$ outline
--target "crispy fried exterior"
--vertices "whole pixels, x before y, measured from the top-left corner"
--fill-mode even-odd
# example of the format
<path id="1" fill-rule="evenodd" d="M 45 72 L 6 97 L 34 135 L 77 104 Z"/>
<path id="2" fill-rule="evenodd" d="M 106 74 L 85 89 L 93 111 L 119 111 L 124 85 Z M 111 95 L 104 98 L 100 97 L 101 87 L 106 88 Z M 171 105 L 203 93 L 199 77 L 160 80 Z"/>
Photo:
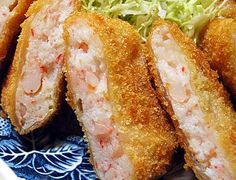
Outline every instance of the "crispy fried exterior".
<path id="1" fill-rule="evenodd" d="M 120 142 L 125 154 L 127 154 L 134 168 L 132 179 L 150 179 L 161 175 L 166 172 L 166 169 L 170 163 L 176 144 L 174 132 L 165 115 L 165 113 L 161 108 L 150 84 L 145 61 L 146 57 L 144 52 L 144 48 L 141 43 L 141 39 L 137 32 L 127 23 L 117 19 L 109 19 L 93 14 L 75 13 L 66 23 L 65 29 L 80 18 L 82 19 L 86 19 L 89 24 L 99 35 L 104 45 L 104 52 L 106 61 L 108 77 L 108 97 L 111 103 L 113 115 L 112 119 L 119 133 Z M 74 109 L 78 110 L 78 106 L 73 100 L 73 96 L 70 81 L 68 81 L 68 101 Z M 65 34 L 65 38 L 68 44 L 68 34 Z"/>
<path id="2" fill-rule="evenodd" d="M 228 18 L 236 18 L 236 1 L 234 0 L 228 0 L 226 4 L 224 6 L 222 12 L 221 10 L 221 15 Z"/>
<path id="3" fill-rule="evenodd" d="M 0 32 L 0 70 L 1 70 L 3 62 L 4 61 L 8 50 L 11 44 L 12 40 L 17 33 L 18 33 L 20 28 L 20 24 L 22 23 L 25 18 L 25 14 L 27 10 L 30 5 L 34 0 L 22 0 L 17 2 L 17 6 L 14 9 L 7 21 L 4 27 L 2 32 Z"/>
<path id="4" fill-rule="evenodd" d="M 15 127 L 16 130 L 21 134 L 26 134 L 34 130 L 47 124 L 53 117 L 58 109 L 60 105 L 61 99 L 64 88 L 64 76 L 62 70 L 60 71 L 57 79 L 58 83 L 56 88 L 57 90 L 53 99 L 54 101 L 52 109 L 48 114 L 43 121 L 36 123 L 27 130 L 23 130 L 19 124 L 16 116 L 15 105 L 15 98 L 17 86 L 18 82 L 19 82 L 22 69 L 25 62 L 25 57 L 28 45 L 28 41 L 30 32 L 30 25 L 35 15 L 46 5 L 54 1 L 52 0 L 38 0 L 33 3 L 30 7 L 26 14 L 27 18 L 22 25 L 22 31 L 19 37 L 14 57 L 13 62 L 8 73 L 7 78 L 3 86 L 2 93 L 1 102 L 3 110 L 7 113 L 11 120 L 11 122 Z M 79 8 L 79 3 L 77 3 L 77 7 Z"/>
<path id="5" fill-rule="evenodd" d="M 202 35 L 200 45 L 201 48 L 210 56 L 209 61 L 211 67 L 218 72 L 223 81 L 224 85 L 228 88 L 233 95 L 236 96 L 236 19 L 226 18 L 221 19 L 217 18 L 210 22 Z"/>
<path id="6" fill-rule="evenodd" d="M 218 136 L 218 142 L 225 155 L 226 160 L 228 161 L 231 168 L 234 173 L 236 172 L 236 115 L 229 100 L 228 96 L 224 90 L 223 86 L 219 83 L 217 73 L 212 70 L 207 62 L 207 58 L 205 54 L 197 48 L 194 42 L 183 34 L 176 24 L 162 20 L 158 20 L 153 29 L 159 26 L 164 25 L 169 27 L 170 32 L 183 51 L 187 58 L 186 61 L 188 66 L 191 71 L 190 77 L 191 79 L 191 84 L 195 92 L 199 99 L 200 107 L 204 115 L 204 121 L 210 124 L 215 131 Z M 186 152 L 185 154 L 186 166 L 192 168 L 199 179 L 207 179 L 202 172 L 197 170 L 194 166 L 198 163 L 193 160 L 193 151 L 189 146 L 186 137 L 182 131 L 179 127 L 178 121 L 174 113 L 169 100 L 162 84 L 161 83 L 160 75 L 158 73 L 155 67 L 154 59 L 150 58 L 148 62 L 150 75 L 154 82 L 162 104 L 170 115 L 176 128 L 178 139 L 180 144 Z M 151 38 L 149 38 L 147 45 L 151 52 Z M 234 174 L 234 178 L 236 178 L 236 174 Z"/>

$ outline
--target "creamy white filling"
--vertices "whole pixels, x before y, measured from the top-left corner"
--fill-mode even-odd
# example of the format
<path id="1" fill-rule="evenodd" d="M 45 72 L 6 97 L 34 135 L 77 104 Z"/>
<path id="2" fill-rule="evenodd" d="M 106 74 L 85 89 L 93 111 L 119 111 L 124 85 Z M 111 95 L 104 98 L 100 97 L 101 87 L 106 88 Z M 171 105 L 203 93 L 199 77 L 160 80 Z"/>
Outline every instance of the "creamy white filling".
<path id="1" fill-rule="evenodd" d="M 55 94 L 58 89 L 55 88 L 58 84 L 57 78 L 62 66 L 64 47 L 64 41 L 62 36 L 63 30 L 63 23 L 65 20 L 71 13 L 74 9 L 74 1 L 70 0 L 57 0 L 50 4 L 45 5 L 41 11 L 37 14 L 35 16 L 31 23 L 29 38 L 29 42 L 27 50 L 25 63 L 22 70 L 21 79 L 19 82 L 16 93 L 16 115 L 23 127 L 23 129 L 27 129 L 36 123 L 41 121 L 49 114 L 53 111 L 53 106 Z M 25 120 L 28 123 L 24 123 Z"/>
<path id="2" fill-rule="evenodd" d="M 79 20 L 69 28 L 70 38 L 71 40 L 69 50 L 70 58 L 68 63 L 70 82 L 72 83 L 72 87 L 74 98 L 77 102 L 81 102 L 83 112 L 81 117 L 79 118 L 86 130 L 93 156 L 94 162 L 98 175 L 101 179 L 105 179 L 109 180 L 114 179 L 130 179 L 133 167 L 126 154 L 124 154 L 119 142 L 119 135 L 114 124 L 112 122 L 112 115 L 111 104 L 108 99 L 107 94 L 107 73 L 103 50 L 103 44 L 98 36 L 91 27 L 90 28 L 85 20 Z"/>
<path id="3" fill-rule="evenodd" d="M 162 25 L 153 32 L 151 44 L 155 57 L 156 68 L 158 69 L 164 87 L 168 95 L 173 109 L 179 123 L 179 128 L 182 129 L 188 141 L 190 148 L 192 148 L 194 158 L 198 167 L 205 175 L 211 179 L 232 179 L 231 175 L 226 165 L 227 164 L 225 160 L 222 152 L 217 144 L 217 136 L 211 126 L 204 121 L 204 115 L 200 107 L 199 100 L 192 87 L 191 82 L 190 71 L 186 61 L 186 57 L 181 49 L 170 33 L 168 27 L 164 25 Z"/>

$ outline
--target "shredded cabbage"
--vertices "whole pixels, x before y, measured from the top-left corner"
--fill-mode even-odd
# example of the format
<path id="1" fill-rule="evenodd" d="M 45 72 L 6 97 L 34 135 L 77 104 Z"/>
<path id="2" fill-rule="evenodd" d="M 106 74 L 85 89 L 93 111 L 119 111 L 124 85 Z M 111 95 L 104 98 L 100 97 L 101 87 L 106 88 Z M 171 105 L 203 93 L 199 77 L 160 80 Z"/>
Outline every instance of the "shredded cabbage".
<path id="1" fill-rule="evenodd" d="M 226 0 L 219 2 L 219 0 L 82 0 L 83 5 L 82 6 L 85 11 L 93 11 L 112 17 L 116 17 L 127 21 L 135 27 L 141 35 L 145 41 L 148 35 L 150 28 L 155 20 L 159 18 L 166 19 L 173 21 L 179 25 L 179 26 L 186 35 L 197 41 L 200 31 L 208 21 L 216 16 L 222 8 L 222 6 L 229 0 Z"/>

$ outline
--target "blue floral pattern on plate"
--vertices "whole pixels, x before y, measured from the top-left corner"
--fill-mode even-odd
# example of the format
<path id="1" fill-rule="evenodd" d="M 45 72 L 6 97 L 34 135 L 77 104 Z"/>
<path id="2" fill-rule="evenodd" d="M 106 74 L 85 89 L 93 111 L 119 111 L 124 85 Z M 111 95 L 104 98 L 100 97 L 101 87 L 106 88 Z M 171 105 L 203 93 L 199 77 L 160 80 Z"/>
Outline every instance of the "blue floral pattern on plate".
<path id="1" fill-rule="evenodd" d="M 9 119 L 1 117 L 1 107 L 0 110 L 0 156 L 11 168 L 21 180 L 93 180 L 97 178 L 92 166 L 89 161 L 89 155 L 87 151 L 88 146 L 83 137 L 83 133 L 73 112 L 65 103 L 60 112 L 48 126 L 33 132 L 25 136 L 22 136 L 17 133 L 11 125 Z M 187 179 L 192 180 L 196 179 L 191 171 L 184 171 L 183 166 L 183 152 L 180 150 L 174 157 L 173 164 L 166 175 L 157 179 L 164 180 Z"/>
<path id="2" fill-rule="evenodd" d="M 20 178 L 28 180 L 56 179 L 89 180 L 96 179 L 96 176 L 93 170 L 92 166 L 89 162 L 89 157 L 87 151 L 87 145 L 84 141 L 82 136 L 75 136 L 57 137 L 50 135 L 51 131 L 46 131 L 50 133 L 40 132 L 35 134 L 38 135 L 31 134 L 27 136 L 20 136 L 12 127 L 9 120 L 0 117 L 0 156 L 13 170 Z M 36 143 L 37 145 L 41 144 L 42 149 L 37 150 Z M 44 143 L 44 148 L 42 145 Z"/>

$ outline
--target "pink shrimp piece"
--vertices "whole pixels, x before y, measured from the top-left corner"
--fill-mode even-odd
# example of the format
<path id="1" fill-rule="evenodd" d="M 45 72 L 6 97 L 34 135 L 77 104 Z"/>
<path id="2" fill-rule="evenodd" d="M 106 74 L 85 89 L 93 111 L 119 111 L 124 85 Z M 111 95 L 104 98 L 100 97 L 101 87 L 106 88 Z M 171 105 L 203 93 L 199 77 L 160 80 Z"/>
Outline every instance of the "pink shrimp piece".
<path id="1" fill-rule="evenodd" d="M 33 37 L 35 37 L 35 30 L 31 28 L 30 31 L 30 35 Z"/>
<path id="2" fill-rule="evenodd" d="M 102 124 L 98 122 L 94 122 L 94 128 L 95 128 L 93 133 L 95 134 L 93 135 L 107 135 L 111 134 L 111 133 L 113 129 L 113 127 L 109 125 Z"/>
<path id="3" fill-rule="evenodd" d="M 181 103 L 185 103 L 186 102 L 190 99 L 191 95 L 190 91 L 185 84 L 184 86 L 177 82 L 173 82 L 170 86 L 169 91 L 169 93 L 172 99 L 177 102 Z"/>
<path id="4" fill-rule="evenodd" d="M 42 84 L 42 74 L 41 70 L 39 66 L 35 64 L 34 64 L 30 66 L 32 66 L 32 67 L 28 69 L 28 70 L 24 72 L 22 81 L 22 85 L 24 90 L 26 94 L 35 94 L 40 88 Z"/>
<path id="5" fill-rule="evenodd" d="M 99 81 L 98 77 L 93 73 L 91 71 L 87 71 L 85 77 L 86 84 L 87 82 L 88 84 L 89 85 L 93 87 L 96 87 L 98 85 Z"/>

